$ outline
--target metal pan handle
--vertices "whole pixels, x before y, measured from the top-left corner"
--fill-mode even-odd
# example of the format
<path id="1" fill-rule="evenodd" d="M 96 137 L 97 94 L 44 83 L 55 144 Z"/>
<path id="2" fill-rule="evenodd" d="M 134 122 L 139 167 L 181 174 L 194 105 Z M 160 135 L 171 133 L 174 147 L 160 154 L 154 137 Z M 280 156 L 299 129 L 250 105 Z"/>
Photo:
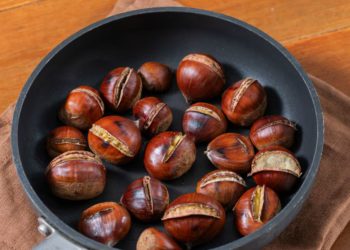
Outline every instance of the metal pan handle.
<path id="1" fill-rule="evenodd" d="M 33 250 L 53 250 L 51 249 L 60 250 L 88 250 L 85 248 L 77 245 L 66 238 L 62 235 L 49 224 L 47 222 L 44 218 L 40 217 L 38 219 L 39 224 L 38 229 L 39 232 L 46 237 L 45 239 L 36 246 L 33 247 Z"/>

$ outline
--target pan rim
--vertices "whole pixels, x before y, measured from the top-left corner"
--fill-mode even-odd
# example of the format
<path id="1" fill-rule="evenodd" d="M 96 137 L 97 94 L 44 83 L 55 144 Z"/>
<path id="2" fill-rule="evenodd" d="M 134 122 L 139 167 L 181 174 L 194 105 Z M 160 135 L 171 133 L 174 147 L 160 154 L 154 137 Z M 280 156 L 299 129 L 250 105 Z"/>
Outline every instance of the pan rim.
<path id="1" fill-rule="evenodd" d="M 97 249 L 112 249 L 102 244 L 84 236 L 65 223 L 48 208 L 39 197 L 32 187 L 26 175 L 20 158 L 18 140 L 18 129 L 21 111 L 28 92 L 39 74 L 45 67 L 47 63 L 69 44 L 89 32 L 99 27 L 112 22 L 137 15 L 164 13 L 183 13 L 207 16 L 231 23 L 247 30 L 262 38 L 271 45 L 283 55 L 293 67 L 299 75 L 308 89 L 315 111 L 317 124 L 316 135 L 316 146 L 312 161 L 309 165 L 309 169 L 302 184 L 287 205 L 269 222 L 265 226 L 253 233 L 216 248 L 214 249 L 233 249 L 245 247 L 250 243 L 259 239 L 261 240 L 283 221 L 289 221 L 282 229 L 283 231 L 299 211 L 305 199 L 310 192 L 319 168 L 323 148 L 324 136 L 324 124 L 320 101 L 315 88 L 305 72 L 295 58 L 280 44 L 264 32 L 244 22 L 229 16 L 209 11 L 199 9 L 184 7 L 158 7 L 132 11 L 119 14 L 98 21 L 86 27 L 75 33 L 63 41 L 47 54 L 38 65 L 30 76 L 22 89 L 17 102 L 13 118 L 11 137 L 13 159 L 16 166 L 17 173 L 20 178 L 23 187 L 32 204 L 43 218 L 59 232 L 71 241 L 88 248 Z"/>

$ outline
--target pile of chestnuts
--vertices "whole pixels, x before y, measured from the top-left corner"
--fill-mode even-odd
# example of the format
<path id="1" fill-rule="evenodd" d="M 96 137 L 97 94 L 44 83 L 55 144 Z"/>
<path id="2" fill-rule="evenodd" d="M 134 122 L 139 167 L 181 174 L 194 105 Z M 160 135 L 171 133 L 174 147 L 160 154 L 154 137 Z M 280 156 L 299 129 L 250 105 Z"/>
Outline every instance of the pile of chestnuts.
<path id="1" fill-rule="evenodd" d="M 58 117 L 64 125 L 53 129 L 47 137 L 47 152 L 52 159 L 45 171 L 47 182 L 54 195 L 65 200 L 83 200 L 92 199 L 103 193 L 107 178 L 106 162 L 127 169 L 127 164 L 141 155 L 147 175 L 136 179 L 127 186 L 119 200 L 98 203 L 82 211 L 78 227 L 80 233 L 109 246 L 114 246 L 128 234 L 134 220 L 144 223 L 162 222 L 166 233 L 152 226 L 145 229 L 139 236 L 136 246 L 138 250 L 162 249 L 177 250 L 203 244 L 213 239 L 222 232 L 229 211 L 233 211 L 234 217 L 233 223 L 242 237 L 256 231 L 273 218 L 281 209 L 280 197 L 292 193 L 301 174 L 300 162 L 290 149 L 293 145 L 297 129 L 295 123 L 280 115 L 264 116 L 268 101 L 267 93 L 259 81 L 250 77 L 241 80 L 224 89 L 226 81 L 223 66 L 213 57 L 206 54 L 193 53 L 185 56 L 180 62 L 176 71 L 177 84 L 188 105 L 183 115 L 182 124 L 183 131 L 168 131 L 173 121 L 173 113 L 170 107 L 158 97 L 144 95 L 144 89 L 149 94 L 166 92 L 171 86 L 172 70 L 166 65 L 156 62 L 146 62 L 137 70 L 130 67 L 118 67 L 110 71 L 101 81 L 99 91 L 90 86 L 79 86 L 69 92 L 58 113 Z M 172 201 L 165 181 L 169 182 L 186 174 L 194 165 L 199 144 L 206 145 L 205 155 L 214 169 L 205 175 L 195 179 L 193 193 L 182 194 Z M 249 136 L 227 130 L 231 123 L 235 126 L 251 127 Z M 221 96 L 221 107 L 207 102 Z M 246 179 L 252 178 L 257 186 L 248 187 Z M 132 112 L 134 120 L 124 117 L 128 112 Z M 148 141 L 145 150 L 141 150 L 143 140 Z"/>

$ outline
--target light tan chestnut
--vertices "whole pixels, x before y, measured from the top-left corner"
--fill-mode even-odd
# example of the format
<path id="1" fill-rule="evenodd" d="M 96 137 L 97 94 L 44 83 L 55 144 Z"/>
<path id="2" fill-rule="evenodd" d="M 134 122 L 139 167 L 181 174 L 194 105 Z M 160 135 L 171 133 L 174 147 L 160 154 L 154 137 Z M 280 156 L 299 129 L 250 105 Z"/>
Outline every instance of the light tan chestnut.
<path id="1" fill-rule="evenodd" d="M 251 172 L 250 174 L 258 185 L 265 185 L 269 187 L 278 192 L 289 192 L 293 187 L 302 173 L 301 171 L 301 167 L 297 159 L 292 152 L 282 147 L 278 146 L 270 146 L 258 152 L 252 161 Z"/>
<path id="2" fill-rule="evenodd" d="M 181 176 L 187 172 L 192 166 L 195 160 L 196 156 L 196 148 L 194 143 L 192 139 L 185 135 L 180 132 L 167 131 L 157 135 L 150 140 L 146 148 L 144 158 L 144 164 L 147 171 L 151 176 L 156 178 L 160 180 L 169 180 L 177 178 Z"/>
<path id="3" fill-rule="evenodd" d="M 46 177 L 53 193 L 55 195 L 61 198 L 71 200 L 84 200 L 94 198 L 103 192 L 106 181 L 106 170 L 101 161 L 101 160 L 92 153 L 87 151 L 77 150 L 79 151 L 68 151 L 58 156 L 51 161 L 46 170 Z"/>
<path id="4" fill-rule="evenodd" d="M 227 209 L 232 209 L 233 205 L 234 205 L 245 190 L 246 184 L 243 178 L 234 172 L 226 170 L 216 170 L 211 172 L 210 172 L 200 179 L 197 184 L 196 192 L 212 197 L 221 203 L 222 206 Z"/>
<path id="5" fill-rule="evenodd" d="M 164 233 L 153 227 L 152 227 L 145 229 L 141 234 L 138 239 L 136 247 L 136 250 L 180 250 L 182 249 L 171 237 Z"/>
<path id="6" fill-rule="evenodd" d="M 106 116 L 94 123 L 88 134 L 88 143 L 91 150 L 100 157 L 105 160 L 114 164 L 124 164 L 128 162 L 134 158 L 140 150 L 141 144 L 141 135 L 139 130 L 134 123 L 134 122 L 126 118 L 119 116 Z"/>
<path id="7" fill-rule="evenodd" d="M 237 82 L 224 91 L 222 98 L 222 109 L 226 116 L 232 123 L 243 126 L 249 126 L 253 122 L 264 114 L 267 104 L 267 98 L 265 90 L 257 80 L 251 78 L 247 78 Z"/>
<path id="8" fill-rule="evenodd" d="M 220 169 L 224 169 L 233 171 L 239 173 L 248 173 L 250 170 L 250 165 L 252 160 L 254 156 L 254 148 L 249 139 L 245 136 L 235 133 L 225 133 L 217 137 L 209 143 L 206 151 L 204 152 L 213 165 Z"/>
<path id="9" fill-rule="evenodd" d="M 209 141 L 213 139 L 217 136 L 225 132 L 227 127 L 227 122 L 225 117 L 221 110 L 215 106 L 207 103 L 200 102 L 192 105 L 185 111 L 183 118 L 182 124 L 184 132 L 188 135 L 194 137 L 195 142 L 204 142 Z"/>

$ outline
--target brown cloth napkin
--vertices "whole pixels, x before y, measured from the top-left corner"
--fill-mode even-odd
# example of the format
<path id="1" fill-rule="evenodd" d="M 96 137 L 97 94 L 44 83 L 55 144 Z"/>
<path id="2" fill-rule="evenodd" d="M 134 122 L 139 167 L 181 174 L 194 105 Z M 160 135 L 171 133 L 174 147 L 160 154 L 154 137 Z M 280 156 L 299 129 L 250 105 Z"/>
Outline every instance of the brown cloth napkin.
<path id="1" fill-rule="evenodd" d="M 333 244 L 350 220 L 350 154 L 345 151 L 350 148 L 350 132 L 348 127 L 350 120 L 348 113 L 350 109 L 350 98 L 343 94 L 327 83 L 311 76 L 319 95 L 323 108 L 325 123 L 325 140 L 324 151 L 319 172 L 311 193 L 303 208 L 297 217 L 277 239 L 265 248 L 268 249 L 330 249 Z M 0 219 L 0 249 L 29 249 L 40 241 L 42 237 L 37 231 L 37 217 L 20 184 L 11 157 L 10 134 L 14 105 L 11 105 L 0 117 L 0 202 L 1 206 Z M 125 10 L 131 10 L 137 8 L 159 6 L 180 6 L 175 1 L 155 0 L 146 0 L 140 1 L 126 0 L 118 2 L 110 15 Z M 346 249 L 350 249 L 350 243 Z"/>

